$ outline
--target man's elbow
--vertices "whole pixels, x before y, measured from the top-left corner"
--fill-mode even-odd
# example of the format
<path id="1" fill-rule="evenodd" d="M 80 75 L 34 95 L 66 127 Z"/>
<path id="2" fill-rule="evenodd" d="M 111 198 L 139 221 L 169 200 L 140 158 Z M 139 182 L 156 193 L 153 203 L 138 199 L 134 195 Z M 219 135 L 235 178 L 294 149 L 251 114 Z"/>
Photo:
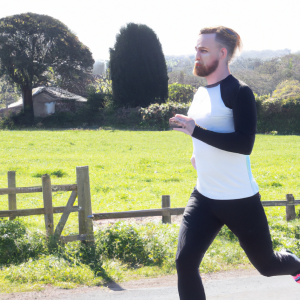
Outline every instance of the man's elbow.
<path id="1" fill-rule="evenodd" d="M 242 152 L 244 153 L 240 153 L 246 155 L 250 155 L 252 152 L 254 145 L 255 138 L 255 134 L 251 135 L 244 135 L 243 147 Z"/>

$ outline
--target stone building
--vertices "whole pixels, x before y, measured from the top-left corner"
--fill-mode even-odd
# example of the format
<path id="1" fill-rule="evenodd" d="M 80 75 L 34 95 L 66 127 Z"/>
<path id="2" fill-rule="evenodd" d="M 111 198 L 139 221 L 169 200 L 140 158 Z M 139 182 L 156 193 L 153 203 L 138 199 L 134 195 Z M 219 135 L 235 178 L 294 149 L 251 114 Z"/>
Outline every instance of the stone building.
<path id="1" fill-rule="evenodd" d="M 46 87 L 44 86 L 33 89 L 33 99 L 34 117 L 45 117 L 56 112 L 75 112 L 78 107 L 85 105 L 87 99 L 78 95 L 69 92 L 60 88 L 56 87 Z M 8 106 L 8 110 L 15 111 L 21 110 L 23 107 L 23 102 L 22 98 Z"/>

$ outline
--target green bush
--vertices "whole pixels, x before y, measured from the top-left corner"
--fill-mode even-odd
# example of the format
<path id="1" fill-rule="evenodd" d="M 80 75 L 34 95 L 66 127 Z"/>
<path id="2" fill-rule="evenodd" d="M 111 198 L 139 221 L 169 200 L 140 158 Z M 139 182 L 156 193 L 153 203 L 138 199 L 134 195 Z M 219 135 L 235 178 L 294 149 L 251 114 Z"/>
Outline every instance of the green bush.
<path id="1" fill-rule="evenodd" d="M 99 231 L 96 238 L 99 251 L 104 256 L 111 259 L 118 259 L 126 263 L 133 265 L 144 264 L 147 260 L 147 253 L 145 250 L 145 244 L 143 240 L 140 236 L 137 231 L 134 227 L 123 222 L 119 222 L 112 226 L 102 231 Z"/>
<path id="2" fill-rule="evenodd" d="M 23 110 L 19 111 L 21 112 L 16 113 L 10 112 L 1 117 L 0 115 L 0 128 L 3 129 L 15 129 L 25 127 L 29 127 L 33 125 L 34 124 L 31 115 L 25 114 Z"/>
<path id="3" fill-rule="evenodd" d="M 140 107 L 131 108 L 127 108 L 123 107 L 124 108 L 116 108 L 109 111 L 109 107 L 106 111 L 105 109 L 104 119 L 104 123 L 107 124 L 114 126 L 118 126 L 119 125 L 124 126 L 128 128 L 130 126 L 136 126 L 140 124 L 142 120 L 142 117 L 140 111 Z"/>
<path id="4" fill-rule="evenodd" d="M 181 103 L 185 103 L 185 104 L 189 103 L 193 100 L 194 92 L 194 87 L 190 85 L 175 83 L 171 84 L 170 84 L 168 89 L 169 91 L 169 96 L 168 101 L 172 102 Z"/>
<path id="5" fill-rule="evenodd" d="M 0 223 L 0 266 L 13 264 L 17 264 L 25 261 L 31 258 L 35 258 L 44 253 L 48 251 L 45 241 L 45 237 L 43 235 L 36 233 L 30 233 L 26 231 L 24 224 L 19 221 L 15 220 L 11 221 L 7 221 L 1 220 Z"/>
<path id="6" fill-rule="evenodd" d="M 257 130 L 260 133 L 264 133 L 269 132 L 276 131 L 280 134 L 300 134 L 300 96 L 283 99 L 269 98 L 266 100 L 262 100 L 260 99 L 256 101 L 258 113 Z"/>
<path id="7" fill-rule="evenodd" d="M 104 115 L 104 124 L 109 125 L 116 126 L 135 127 L 145 129 L 169 129 L 169 118 L 173 117 L 176 114 L 187 114 L 190 104 L 169 102 L 162 104 L 152 104 L 149 106 L 144 108 L 140 107 L 132 108 L 119 108 Z"/>
<path id="8" fill-rule="evenodd" d="M 164 129 L 169 129 L 169 118 L 173 117 L 176 114 L 182 114 L 186 115 L 190 105 L 191 104 L 167 102 L 169 103 L 161 104 L 162 105 L 157 104 L 153 104 L 146 108 L 142 108 L 141 107 L 140 112 L 142 116 L 143 124 L 148 126 L 153 127 Z"/>
<path id="9" fill-rule="evenodd" d="M 280 134 L 300 134 L 300 83 L 296 80 L 285 80 L 279 84 L 273 92 L 272 95 L 256 96 L 256 103 L 258 116 L 257 127 L 257 131 L 260 133 L 276 132 Z"/>
<path id="10" fill-rule="evenodd" d="M 88 108 L 92 114 L 100 111 L 99 110 L 99 109 L 104 108 L 105 99 L 105 95 L 101 93 L 97 93 L 95 92 L 97 91 L 93 90 L 89 93 L 87 103 Z"/>

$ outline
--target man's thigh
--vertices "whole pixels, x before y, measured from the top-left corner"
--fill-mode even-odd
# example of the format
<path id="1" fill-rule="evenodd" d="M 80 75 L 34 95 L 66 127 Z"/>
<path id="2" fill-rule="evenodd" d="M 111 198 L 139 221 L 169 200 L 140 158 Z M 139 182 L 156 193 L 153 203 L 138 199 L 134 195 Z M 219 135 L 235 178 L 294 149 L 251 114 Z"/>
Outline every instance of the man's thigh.
<path id="1" fill-rule="evenodd" d="M 268 257 L 273 254 L 272 243 L 269 228 L 265 212 L 260 201 L 259 195 L 255 195 L 248 198 L 237 200 L 232 200 L 233 202 L 227 207 L 225 223 L 232 232 L 238 237 L 240 244 L 253 264 Z"/>
<path id="2" fill-rule="evenodd" d="M 184 257 L 192 258 L 192 257 L 196 258 L 197 257 L 200 262 L 204 254 L 213 241 L 216 236 L 224 224 L 214 215 L 210 208 L 210 206 L 206 199 L 195 189 L 192 193 L 185 209 L 179 232 L 177 253 L 176 258 L 180 255 Z"/>

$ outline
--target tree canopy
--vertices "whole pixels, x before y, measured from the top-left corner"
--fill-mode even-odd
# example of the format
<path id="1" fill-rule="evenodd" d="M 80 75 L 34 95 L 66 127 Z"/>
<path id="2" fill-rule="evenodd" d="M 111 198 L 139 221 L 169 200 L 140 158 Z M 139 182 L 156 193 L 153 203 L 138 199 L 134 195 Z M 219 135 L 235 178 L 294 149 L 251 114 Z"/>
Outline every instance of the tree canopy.
<path id="1" fill-rule="evenodd" d="M 18 85 L 22 91 L 24 110 L 28 113 L 33 114 L 32 88 L 47 84 L 50 80 L 65 82 L 79 79 L 91 73 L 94 61 L 90 50 L 80 42 L 76 35 L 69 30 L 68 27 L 58 20 L 46 15 L 42 15 L 31 13 L 26 13 L 0 19 L 0 76 L 7 75 L 10 81 Z"/>
<path id="2" fill-rule="evenodd" d="M 299 97 L 300 95 L 300 82 L 297 80 L 286 80 L 277 85 L 276 90 L 273 91 L 272 96 L 273 97 L 279 99 L 285 99 L 295 97 Z"/>
<path id="3" fill-rule="evenodd" d="M 120 33 L 116 37 L 116 41 L 113 49 L 110 49 L 110 68 L 114 100 L 118 106 L 132 106 L 130 107 L 140 106 L 144 107 L 156 102 L 160 103 L 165 101 L 168 96 L 168 80 L 166 63 L 160 42 L 154 31 L 146 25 L 130 23 L 120 29 Z"/>

